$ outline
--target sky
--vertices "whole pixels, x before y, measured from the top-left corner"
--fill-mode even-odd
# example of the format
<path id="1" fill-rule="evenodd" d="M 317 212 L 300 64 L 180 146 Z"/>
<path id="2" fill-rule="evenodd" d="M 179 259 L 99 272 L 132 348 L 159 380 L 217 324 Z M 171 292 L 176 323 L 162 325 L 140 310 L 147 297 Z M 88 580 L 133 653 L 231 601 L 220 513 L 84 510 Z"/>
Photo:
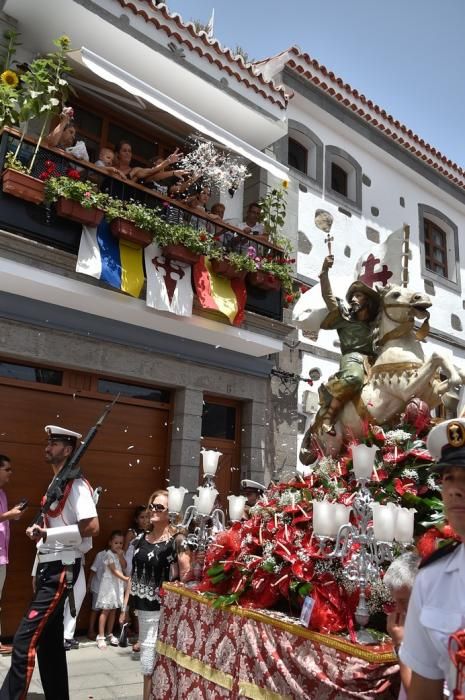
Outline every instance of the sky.
<path id="1" fill-rule="evenodd" d="M 170 11 L 179 13 L 185 21 L 196 19 L 206 23 L 215 9 L 214 35 L 224 47 L 235 48 L 238 44 L 255 60 L 276 54 L 293 45 L 297 45 L 408 127 L 459 165 L 465 166 L 465 0 L 166 0 Z"/>

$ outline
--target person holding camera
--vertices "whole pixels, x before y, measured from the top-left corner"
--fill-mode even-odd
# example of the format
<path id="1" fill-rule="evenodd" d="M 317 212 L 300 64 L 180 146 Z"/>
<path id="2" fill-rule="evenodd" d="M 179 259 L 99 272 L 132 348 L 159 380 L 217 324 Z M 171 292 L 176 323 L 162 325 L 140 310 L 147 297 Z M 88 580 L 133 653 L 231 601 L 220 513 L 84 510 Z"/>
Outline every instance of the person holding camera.
<path id="1" fill-rule="evenodd" d="M 16 505 L 12 508 L 8 509 L 7 497 L 4 488 L 9 482 L 12 472 L 11 461 L 9 457 L 5 455 L 0 455 L 0 601 L 2 595 L 3 587 L 5 582 L 7 566 L 9 562 L 8 554 L 10 535 L 10 520 L 20 520 L 27 505 L 25 500 Z M 0 655 L 10 655 L 13 648 L 0 642 Z M 0 626 L 0 640 L 1 638 L 1 624 Z"/>

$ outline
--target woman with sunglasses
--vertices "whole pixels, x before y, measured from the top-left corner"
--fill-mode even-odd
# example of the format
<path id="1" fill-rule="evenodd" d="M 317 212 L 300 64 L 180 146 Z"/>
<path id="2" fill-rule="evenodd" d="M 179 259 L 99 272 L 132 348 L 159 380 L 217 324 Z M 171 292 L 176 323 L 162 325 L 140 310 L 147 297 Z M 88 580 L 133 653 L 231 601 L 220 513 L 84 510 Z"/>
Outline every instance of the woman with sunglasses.
<path id="1" fill-rule="evenodd" d="M 143 700 L 149 700 L 151 693 L 152 676 L 154 665 L 155 647 L 161 610 L 161 599 L 160 592 L 163 582 L 170 579 L 170 568 L 174 562 L 178 564 L 180 581 L 187 580 L 190 570 L 190 555 L 184 545 L 184 536 L 178 533 L 177 529 L 170 524 L 168 510 L 168 492 L 164 490 L 157 490 L 150 496 L 148 508 L 151 529 L 138 535 L 133 542 L 134 553 L 131 578 L 126 590 L 124 610 L 126 610 L 130 594 L 138 615 L 141 652 L 140 658 L 142 671 L 144 678 L 144 689 Z M 125 620 L 126 615 L 123 611 L 121 622 Z"/>

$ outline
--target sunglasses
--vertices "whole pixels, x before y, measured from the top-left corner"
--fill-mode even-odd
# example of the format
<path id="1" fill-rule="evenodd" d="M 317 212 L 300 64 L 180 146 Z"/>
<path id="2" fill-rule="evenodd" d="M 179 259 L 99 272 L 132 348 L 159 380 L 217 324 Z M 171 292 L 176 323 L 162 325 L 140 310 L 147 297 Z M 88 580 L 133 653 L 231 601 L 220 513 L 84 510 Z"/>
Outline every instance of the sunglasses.
<path id="1" fill-rule="evenodd" d="M 159 513 L 163 512 L 167 510 L 168 509 L 161 504 L 159 503 L 150 503 L 148 507 L 150 511 L 154 511 Z"/>

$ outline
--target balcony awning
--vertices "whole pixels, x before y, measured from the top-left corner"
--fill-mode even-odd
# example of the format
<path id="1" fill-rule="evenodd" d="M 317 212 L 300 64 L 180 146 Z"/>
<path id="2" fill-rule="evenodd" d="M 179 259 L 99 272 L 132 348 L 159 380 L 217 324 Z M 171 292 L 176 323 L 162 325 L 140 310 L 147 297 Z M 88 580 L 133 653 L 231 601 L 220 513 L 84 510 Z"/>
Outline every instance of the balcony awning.
<path id="1" fill-rule="evenodd" d="M 163 110 L 182 122 L 188 124 L 195 130 L 201 133 L 268 171 L 274 176 L 283 180 L 288 178 L 288 168 L 247 143 L 241 139 L 177 101 L 100 56 L 82 46 L 81 50 L 69 52 L 69 58 L 79 63 L 104 80 L 115 84 L 133 96 L 144 100 L 158 109 Z"/>

